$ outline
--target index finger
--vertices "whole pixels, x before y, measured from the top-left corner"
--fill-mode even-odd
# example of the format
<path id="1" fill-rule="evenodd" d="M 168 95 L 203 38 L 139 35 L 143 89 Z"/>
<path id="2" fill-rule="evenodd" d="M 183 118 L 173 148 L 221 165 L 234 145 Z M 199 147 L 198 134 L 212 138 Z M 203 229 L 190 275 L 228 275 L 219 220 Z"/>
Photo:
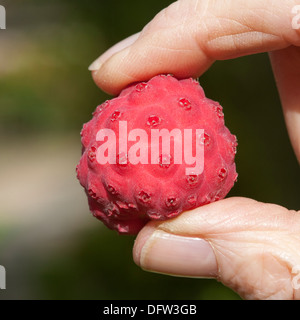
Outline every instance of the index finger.
<path id="1" fill-rule="evenodd" d="M 150 79 L 155 75 L 163 73 L 172 73 L 176 78 L 197 77 L 207 70 L 215 60 L 229 59 L 256 53 L 282 49 L 291 45 L 300 46 L 300 32 L 292 28 L 293 13 L 292 8 L 297 4 L 297 0 L 277 0 L 273 1 L 249 0 L 212 1 L 206 0 L 198 1 L 190 0 L 175 1 L 171 6 L 160 12 L 143 30 L 135 42 L 118 52 L 112 51 L 112 55 L 105 54 L 105 59 L 100 58 L 99 68 L 92 73 L 95 83 L 106 92 L 113 94 L 117 94 L 125 87 L 131 83 Z"/>

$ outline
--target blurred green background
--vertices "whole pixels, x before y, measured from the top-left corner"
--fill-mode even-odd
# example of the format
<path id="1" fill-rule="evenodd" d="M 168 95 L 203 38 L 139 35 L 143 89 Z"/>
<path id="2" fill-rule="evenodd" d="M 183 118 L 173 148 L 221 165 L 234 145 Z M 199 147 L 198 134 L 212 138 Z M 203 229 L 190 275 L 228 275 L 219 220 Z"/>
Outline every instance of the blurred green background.
<path id="1" fill-rule="evenodd" d="M 140 1 L 136 0 L 91 0 L 87 1 L 45 0 L 9 1 L 0 1 L 7 11 L 7 30 L 0 30 L 0 264 L 6 267 L 7 277 L 6 290 L 0 290 L 0 299 L 240 299 L 235 293 L 214 280 L 178 278 L 144 272 L 133 263 L 131 253 L 134 237 L 121 235 L 109 230 L 89 214 L 86 197 L 75 176 L 75 167 L 80 157 L 81 146 L 79 133 L 83 123 L 89 120 L 95 107 L 109 97 L 95 86 L 87 69 L 88 65 L 99 55 L 115 43 L 140 30 L 159 11 L 173 2 L 169 0 Z M 284 123 L 279 99 L 267 54 L 261 54 L 229 61 L 218 62 L 199 79 L 209 97 L 223 104 L 227 126 L 239 139 L 237 159 L 238 182 L 229 194 L 251 197 L 261 201 L 272 202 L 294 209 L 300 209 L 300 179 L 299 167 L 290 145 Z"/>

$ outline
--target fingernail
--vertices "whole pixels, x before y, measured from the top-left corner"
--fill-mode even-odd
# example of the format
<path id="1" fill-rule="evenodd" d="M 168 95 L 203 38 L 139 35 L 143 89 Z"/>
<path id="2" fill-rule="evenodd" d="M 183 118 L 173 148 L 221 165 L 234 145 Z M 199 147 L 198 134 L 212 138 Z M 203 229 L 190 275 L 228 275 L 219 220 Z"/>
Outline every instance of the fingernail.
<path id="1" fill-rule="evenodd" d="M 95 71 L 99 70 L 102 64 L 103 64 L 101 60 L 101 56 L 95 60 L 88 68 L 89 71 Z"/>
<path id="2" fill-rule="evenodd" d="M 99 70 L 103 63 L 109 59 L 112 55 L 126 48 L 131 45 L 136 41 L 140 34 L 141 33 L 137 33 L 119 42 L 109 49 L 94 61 L 88 68 L 89 71 L 95 71 Z"/>
<path id="3" fill-rule="evenodd" d="M 143 247 L 139 249 L 138 258 L 135 259 L 142 268 L 149 271 L 172 275 L 194 277 L 212 278 L 217 276 L 217 264 L 214 252 L 210 244 L 201 238 L 193 237 L 180 236 L 168 233 L 161 230 L 155 230 L 144 243 Z"/>

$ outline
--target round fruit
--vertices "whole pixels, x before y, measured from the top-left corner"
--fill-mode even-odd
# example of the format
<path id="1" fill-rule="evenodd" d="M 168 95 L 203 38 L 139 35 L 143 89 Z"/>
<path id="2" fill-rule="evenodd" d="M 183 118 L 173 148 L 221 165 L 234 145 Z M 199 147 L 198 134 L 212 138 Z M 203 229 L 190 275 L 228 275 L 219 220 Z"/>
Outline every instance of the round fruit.
<path id="1" fill-rule="evenodd" d="M 84 125 L 81 133 L 83 146 L 81 159 L 77 167 L 77 177 L 86 191 L 90 209 L 94 215 L 110 228 L 126 234 L 136 234 L 151 219 L 161 220 L 173 218 L 182 212 L 224 198 L 233 186 L 237 176 L 234 159 L 237 145 L 236 137 L 230 133 L 224 123 L 223 108 L 216 102 L 206 98 L 203 90 L 197 81 L 193 79 L 178 80 L 170 75 L 159 75 L 146 82 L 138 83 L 123 90 L 119 96 L 97 107 L 91 120 Z"/>

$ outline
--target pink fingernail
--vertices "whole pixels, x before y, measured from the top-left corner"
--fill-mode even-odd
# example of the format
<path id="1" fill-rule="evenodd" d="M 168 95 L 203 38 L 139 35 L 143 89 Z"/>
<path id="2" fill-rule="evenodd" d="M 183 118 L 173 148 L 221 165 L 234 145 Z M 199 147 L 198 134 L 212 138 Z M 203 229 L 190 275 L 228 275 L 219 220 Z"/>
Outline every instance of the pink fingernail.
<path id="1" fill-rule="evenodd" d="M 200 277 L 209 278 L 217 276 L 217 264 L 214 252 L 210 244 L 201 238 L 193 237 L 180 236 L 168 233 L 161 230 L 156 230 L 149 236 L 147 240 L 144 239 L 144 244 L 142 248 L 137 248 L 137 252 L 135 256 L 135 261 L 144 269 L 149 271 L 172 275 L 192 277 Z"/>

